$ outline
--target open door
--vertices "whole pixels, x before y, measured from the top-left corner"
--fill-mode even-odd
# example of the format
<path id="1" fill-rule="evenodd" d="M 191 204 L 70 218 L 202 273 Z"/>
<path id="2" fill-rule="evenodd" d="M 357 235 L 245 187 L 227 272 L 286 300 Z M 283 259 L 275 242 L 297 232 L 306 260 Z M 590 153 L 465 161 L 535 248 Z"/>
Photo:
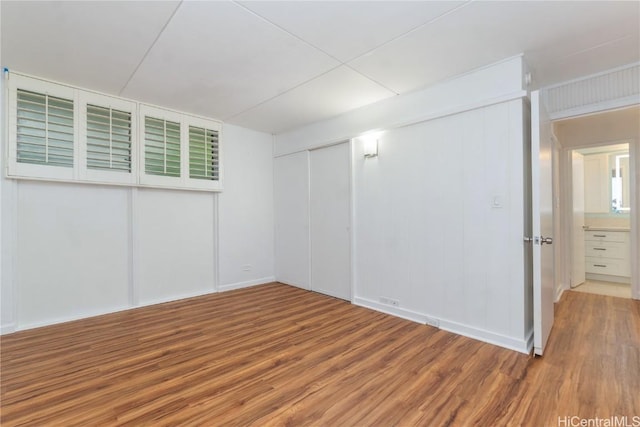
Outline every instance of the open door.
<path id="1" fill-rule="evenodd" d="M 570 286 L 573 288 L 585 282 L 586 278 L 585 239 L 584 224 L 585 226 L 585 190 L 584 167 L 584 156 L 574 150 L 572 152 L 572 200 L 573 208 L 572 235 L 572 261 Z"/>
<path id="2" fill-rule="evenodd" d="M 553 229 L 552 164 L 552 157 L 551 124 L 547 113 L 541 103 L 539 91 L 533 91 L 531 95 L 531 144 L 532 204 L 533 264 L 533 290 L 534 350 L 536 355 L 542 355 L 553 325 L 554 317 L 554 277 L 552 235 Z"/>

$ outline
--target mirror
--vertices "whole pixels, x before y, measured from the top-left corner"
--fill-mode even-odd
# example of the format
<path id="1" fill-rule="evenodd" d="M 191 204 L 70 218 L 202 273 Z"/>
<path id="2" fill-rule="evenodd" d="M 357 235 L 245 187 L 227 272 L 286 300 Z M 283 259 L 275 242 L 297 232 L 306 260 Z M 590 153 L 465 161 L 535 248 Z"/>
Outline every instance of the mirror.
<path id="1" fill-rule="evenodd" d="M 584 212 L 594 217 L 628 217 L 630 213 L 630 159 L 628 142 L 614 145 L 592 147 L 574 150 L 583 156 L 584 164 Z"/>
<path id="2" fill-rule="evenodd" d="M 626 153 L 613 154 L 610 156 L 611 182 L 611 208 L 613 213 L 630 213 L 630 185 L 629 162 L 629 152 Z"/>

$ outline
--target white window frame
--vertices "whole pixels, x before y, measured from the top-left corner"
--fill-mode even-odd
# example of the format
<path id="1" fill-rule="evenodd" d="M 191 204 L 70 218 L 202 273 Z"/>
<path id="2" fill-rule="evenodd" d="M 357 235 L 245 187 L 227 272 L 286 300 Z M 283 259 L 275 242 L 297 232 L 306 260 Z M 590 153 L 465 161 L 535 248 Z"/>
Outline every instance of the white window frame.
<path id="1" fill-rule="evenodd" d="M 7 171 L 7 177 L 53 180 L 73 181 L 77 179 L 79 153 L 78 132 L 78 102 L 76 90 L 71 87 L 46 81 L 36 78 L 10 73 L 8 81 L 8 118 Z M 73 167 L 64 167 L 41 164 L 22 163 L 17 161 L 17 93 L 18 89 L 26 90 L 56 97 L 72 100 L 74 107 L 73 117 L 74 123 Z"/>
<path id="2" fill-rule="evenodd" d="M 183 177 L 184 175 L 184 158 L 185 130 L 182 121 L 182 114 L 169 110 L 143 104 L 140 104 L 138 109 L 140 126 L 139 127 L 138 147 L 139 153 L 139 170 L 140 184 L 144 185 L 168 187 L 169 188 L 180 188 L 184 187 Z M 146 172 L 145 136 L 146 128 L 146 116 L 158 119 L 180 123 L 180 176 L 176 177 L 148 174 Z"/>
<path id="3" fill-rule="evenodd" d="M 185 170 L 185 185 L 191 188 L 202 189 L 207 189 L 221 191 L 222 189 L 222 165 L 220 151 L 221 151 L 222 127 L 220 122 L 214 121 L 193 116 L 185 116 L 186 123 L 185 126 L 186 131 L 185 150 L 186 169 Z M 190 178 L 189 149 L 189 126 L 208 129 L 209 130 L 218 131 L 218 180 L 211 180 Z"/>
<path id="4" fill-rule="evenodd" d="M 221 121 L 184 113 L 123 98 L 104 94 L 11 71 L 7 73 L 6 97 L 7 101 L 7 139 L 5 159 L 7 159 L 6 174 L 8 178 L 56 181 L 78 183 L 134 186 L 219 192 L 223 190 L 223 161 L 222 157 L 223 125 Z M 42 164 L 43 165 L 17 162 L 17 89 L 73 100 L 73 167 L 64 167 Z M 124 111 L 131 113 L 131 173 L 115 170 L 97 170 L 88 168 L 87 143 L 87 104 Z M 146 174 L 145 167 L 145 116 L 176 122 L 180 124 L 180 177 L 174 177 Z M 204 128 L 218 132 L 218 180 L 211 180 L 190 178 L 189 151 L 189 126 Z"/>
<path id="5" fill-rule="evenodd" d="M 221 144 L 222 124 L 218 121 L 190 115 L 150 105 L 140 104 L 138 109 L 139 115 L 139 136 L 138 140 L 140 185 L 169 188 L 178 188 L 199 190 L 222 191 L 222 166 L 220 156 L 218 160 L 219 174 L 218 180 L 193 179 L 189 177 L 189 126 L 199 127 L 219 131 L 219 151 Z M 147 174 L 145 166 L 145 128 L 147 116 L 154 118 L 180 123 L 180 177 L 175 177 Z"/>
<path id="6" fill-rule="evenodd" d="M 90 92 L 80 91 L 79 97 L 80 115 L 79 119 L 80 143 L 80 158 L 79 179 L 86 181 L 100 183 L 113 183 L 132 184 L 137 184 L 138 150 L 136 146 L 137 132 L 137 103 L 119 98 Z M 112 109 L 128 112 L 131 114 L 131 172 L 127 172 L 116 170 L 97 170 L 88 168 L 87 137 L 87 107 L 89 104 Z"/>

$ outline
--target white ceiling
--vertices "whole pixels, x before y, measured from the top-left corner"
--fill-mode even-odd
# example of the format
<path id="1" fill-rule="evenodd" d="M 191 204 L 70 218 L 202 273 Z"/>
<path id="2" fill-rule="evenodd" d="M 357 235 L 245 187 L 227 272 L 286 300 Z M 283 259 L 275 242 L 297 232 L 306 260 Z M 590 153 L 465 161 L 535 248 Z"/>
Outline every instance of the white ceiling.
<path id="1" fill-rule="evenodd" d="M 542 86 L 640 61 L 640 2 L 455 1 L 297 1 L 181 1 L 94 1 L 78 2 L 56 1 L 38 2 L 0 1 L 2 66 L 38 76 L 222 120 L 261 131 L 277 133 L 330 117 L 387 98 L 426 86 L 522 52 L 534 72 L 535 84 Z"/>

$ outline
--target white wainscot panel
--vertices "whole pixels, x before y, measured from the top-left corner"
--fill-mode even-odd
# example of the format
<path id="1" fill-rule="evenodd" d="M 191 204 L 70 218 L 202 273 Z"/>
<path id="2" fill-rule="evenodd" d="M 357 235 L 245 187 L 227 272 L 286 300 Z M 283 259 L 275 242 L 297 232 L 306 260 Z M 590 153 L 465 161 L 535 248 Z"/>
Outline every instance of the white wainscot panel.
<path id="1" fill-rule="evenodd" d="M 215 213 L 214 206 L 216 194 L 165 190 L 139 189 L 135 198 L 134 218 L 136 232 L 134 236 L 135 258 L 135 278 L 137 285 L 137 296 L 140 304 L 144 305 L 215 292 L 215 254 L 214 235 Z"/>
<path id="2" fill-rule="evenodd" d="M 25 181 L 18 184 L 17 211 L 17 255 L 18 329 L 22 329 L 100 314 L 125 308 L 128 304 L 128 264 L 129 260 L 127 207 L 128 203 L 128 189 Z"/>

